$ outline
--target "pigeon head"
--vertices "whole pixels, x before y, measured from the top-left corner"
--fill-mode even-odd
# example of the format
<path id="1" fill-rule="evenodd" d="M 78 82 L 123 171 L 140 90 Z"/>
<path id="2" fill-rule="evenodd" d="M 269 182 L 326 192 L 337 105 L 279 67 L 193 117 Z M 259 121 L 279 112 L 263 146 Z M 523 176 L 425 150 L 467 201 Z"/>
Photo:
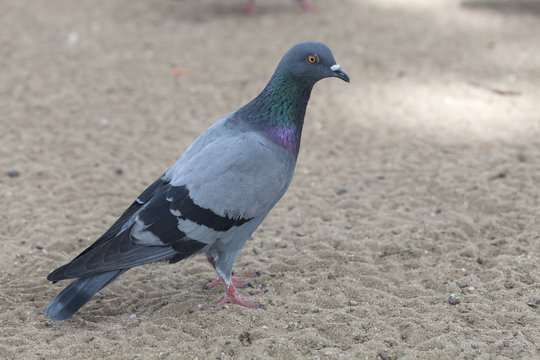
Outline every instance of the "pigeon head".
<path id="1" fill-rule="evenodd" d="M 302 42 L 294 46 L 284 55 L 277 68 L 276 73 L 283 73 L 288 74 L 297 81 L 311 85 L 322 79 L 330 77 L 336 77 L 350 83 L 350 77 L 344 72 L 336 61 L 330 49 L 325 44 L 317 42 Z"/>
<path id="2" fill-rule="evenodd" d="M 313 86 L 319 80 L 330 77 L 336 77 L 349 83 L 349 77 L 337 63 L 330 49 L 324 44 L 317 42 L 303 42 L 294 46 L 286 52 L 266 86 L 258 96 L 235 113 L 242 119 L 255 126 L 268 138 L 289 150 L 296 155 L 298 154 L 302 129 L 307 106 Z"/>

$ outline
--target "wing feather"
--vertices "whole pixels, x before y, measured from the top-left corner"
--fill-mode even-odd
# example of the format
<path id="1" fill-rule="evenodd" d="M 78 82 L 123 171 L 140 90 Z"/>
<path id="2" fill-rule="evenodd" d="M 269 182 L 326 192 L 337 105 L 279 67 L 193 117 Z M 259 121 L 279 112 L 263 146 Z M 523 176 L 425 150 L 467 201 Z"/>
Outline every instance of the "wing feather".
<path id="1" fill-rule="evenodd" d="M 211 245 L 217 240 L 229 235 L 253 221 L 259 223 L 285 192 L 290 183 L 296 162 L 296 157 L 286 150 L 255 131 L 235 132 L 234 120 L 226 117 L 194 143 L 169 171 L 147 188 L 110 228 L 98 240 L 69 263 L 55 270 L 48 276 L 49 280 L 55 281 L 67 278 L 84 277 L 115 270 L 119 270 L 167 259 L 172 263 L 179 261 Z M 223 136 L 216 135 L 223 129 Z"/>

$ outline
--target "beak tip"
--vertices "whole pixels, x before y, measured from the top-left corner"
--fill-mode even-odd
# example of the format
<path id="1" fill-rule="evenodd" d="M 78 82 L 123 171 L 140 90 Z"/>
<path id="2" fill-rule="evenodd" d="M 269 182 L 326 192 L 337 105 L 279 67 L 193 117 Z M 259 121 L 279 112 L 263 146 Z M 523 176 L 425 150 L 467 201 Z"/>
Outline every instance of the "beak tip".
<path id="1" fill-rule="evenodd" d="M 348 83 L 350 82 L 350 78 L 346 72 L 337 64 L 334 65 L 330 67 L 330 70 L 333 71 L 333 76 L 339 78 L 344 81 Z"/>
<path id="2" fill-rule="evenodd" d="M 338 71 L 337 70 L 335 76 L 348 83 L 350 83 L 350 78 L 348 74 L 341 70 Z"/>

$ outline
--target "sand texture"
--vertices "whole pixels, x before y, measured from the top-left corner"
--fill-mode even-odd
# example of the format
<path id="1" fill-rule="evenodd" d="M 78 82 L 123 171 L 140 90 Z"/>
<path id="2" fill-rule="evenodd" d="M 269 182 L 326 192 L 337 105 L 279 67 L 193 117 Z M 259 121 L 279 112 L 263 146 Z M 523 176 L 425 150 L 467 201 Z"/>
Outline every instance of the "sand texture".
<path id="1" fill-rule="evenodd" d="M 364 0 L 313 0 L 315 11 L 306 14 L 293 0 L 257 0 L 256 16 L 247 16 L 240 8 L 241 0 L 172 0 L 58 1 L 0 0 L 0 359 L 296 359 L 531 359 L 540 358 L 540 3 L 522 0 Z M 269 290 L 258 302 L 267 308 L 254 311 L 237 306 L 213 307 L 223 296 L 223 289 L 201 289 L 216 276 L 203 255 L 175 265 L 153 264 L 130 270 L 66 322 L 51 322 L 42 310 L 68 282 L 49 284 L 46 274 L 73 258 L 104 232 L 143 189 L 166 170 L 198 135 L 219 118 L 246 103 L 262 89 L 284 52 L 296 42 L 315 39 L 327 43 L 352 80 L 351 85 L 332 78 L 318 83 L 309 103 L 296 173 L 291 188 L 246 245 L 235 264 L 236 274 L 263 272 L 243 294 Z"/>

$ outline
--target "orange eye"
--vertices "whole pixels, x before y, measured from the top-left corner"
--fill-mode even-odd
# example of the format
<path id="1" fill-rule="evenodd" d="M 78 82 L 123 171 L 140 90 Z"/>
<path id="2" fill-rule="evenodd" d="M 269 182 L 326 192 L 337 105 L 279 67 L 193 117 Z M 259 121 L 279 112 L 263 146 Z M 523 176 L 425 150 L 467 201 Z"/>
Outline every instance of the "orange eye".
<path id="1" fill-rule="evenodd" d="M 314 64 L 318 62 L 318 60 L 316 56 L 317 55 L 310 55 L 307 57 L 307 61 L 312 64 Z"/>

